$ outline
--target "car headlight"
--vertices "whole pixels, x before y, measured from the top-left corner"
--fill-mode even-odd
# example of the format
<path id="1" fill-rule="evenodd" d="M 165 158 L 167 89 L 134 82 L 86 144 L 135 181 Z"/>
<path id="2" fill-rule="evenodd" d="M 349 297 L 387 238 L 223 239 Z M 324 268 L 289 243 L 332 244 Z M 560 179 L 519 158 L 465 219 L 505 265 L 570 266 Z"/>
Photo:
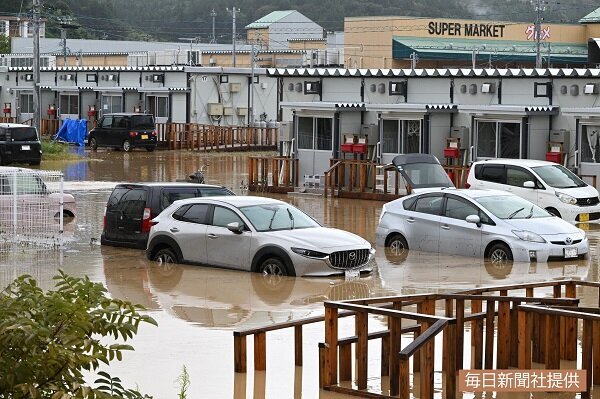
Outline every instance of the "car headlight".
<path id="1" fill-rule="evenodd" d="M 312 258 L 322 259 L 327 257 L 329 255 L 326 253 L 320 252 L 318 251 L 300 248 L 296 248 L 292 247 L 291 250 L 295 253 L 305 257 Z"/>
<path id="2" fill-rule="evenodd" d="M 525 231 L 513 230 L 512 232 L 520 239 L 526 241 L 533 242 L 544 243 L 546 242 L 544 238 L 537 234 L 529 231 Z"/>
<path id="3" fill-rule="evenodd" d="M 561 202 L 568 204 L 573 205 L 577 204 L 577 199 L 569 195 L 562 193 L 556 192 L 555 194 Z"/>

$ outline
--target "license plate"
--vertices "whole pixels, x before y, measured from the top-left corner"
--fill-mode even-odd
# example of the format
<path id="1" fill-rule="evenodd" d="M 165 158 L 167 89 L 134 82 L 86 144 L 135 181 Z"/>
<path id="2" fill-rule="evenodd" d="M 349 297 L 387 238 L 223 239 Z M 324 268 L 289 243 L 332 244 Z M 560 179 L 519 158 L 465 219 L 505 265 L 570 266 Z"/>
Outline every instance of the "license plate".
<path id="1" fill-rule="evenodd" d="M 141 134 L 141 139 L 144 140 L 148 139 L 148 135 L 147 134 L 143 134 L 142 136 Z"/>
<path id="2" fill-rule="evenodd" d="M 30 146 L 31 145 L 22 145 L 21 148 L 21 150 L 28 151 L 31 149 Z"/>
<path id="3" fill-rule="evenodd" d="M 581 222 L 585 222 L 589 221 L 589 213 L 583 213 L 579 215 L 579 221 Z"/>
<path id="4" fill-rule="evenodd" d="M 564 248 L 564 258 L 575 258 L 578 256 L 578 252 L 576 247 L 572 247 L 574 248 Z"/>

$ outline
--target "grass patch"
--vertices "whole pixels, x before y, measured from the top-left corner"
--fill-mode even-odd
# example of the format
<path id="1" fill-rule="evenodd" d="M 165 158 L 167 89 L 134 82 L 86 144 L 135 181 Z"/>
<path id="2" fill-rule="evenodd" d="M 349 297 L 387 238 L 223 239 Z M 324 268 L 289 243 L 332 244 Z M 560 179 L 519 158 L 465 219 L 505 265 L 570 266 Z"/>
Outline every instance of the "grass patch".
<path id="1" fill-rule="evenodd" d="M 70 146 L 67 144 L 54 141 L 46 140 L 41 140 L 42 148 L 42 160 L 46 161 L 57 160 L 72 160 L 81 159 L 81 156 L 70 151 Z"/>

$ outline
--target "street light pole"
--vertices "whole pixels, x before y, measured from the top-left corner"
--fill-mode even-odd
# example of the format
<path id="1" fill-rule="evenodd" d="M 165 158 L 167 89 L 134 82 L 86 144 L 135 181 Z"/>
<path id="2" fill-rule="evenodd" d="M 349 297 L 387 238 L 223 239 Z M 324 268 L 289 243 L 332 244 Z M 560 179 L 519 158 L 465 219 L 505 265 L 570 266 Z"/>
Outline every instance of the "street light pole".
<path id="1" fill-rule="evenodd" d="M 40 51 L 39 47 L 40 25 L 40 0 L 33 0 L 33 22 L 34 26 L 33 35 L 33 86 L 33 125 L 40 135 Z"/>

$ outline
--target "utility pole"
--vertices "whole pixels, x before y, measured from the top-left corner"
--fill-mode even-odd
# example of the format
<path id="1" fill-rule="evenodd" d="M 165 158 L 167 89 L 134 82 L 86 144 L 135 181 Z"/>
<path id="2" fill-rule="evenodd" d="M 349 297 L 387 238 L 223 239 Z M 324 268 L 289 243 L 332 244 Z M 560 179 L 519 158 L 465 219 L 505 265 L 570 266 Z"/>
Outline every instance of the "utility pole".
<path id="1" fill-rule="evenodd" d="M 546 2 L 545 0 L 531 0 L 535 10 L 536 16 L 534 27 L 534 34 L 536 53 L 536 68 L 542 68 L 541 43 L 541 26 L 543 19 L 542 13 L 546 10 L 545 6 Z"/>
<path id="2" fill-rule="evenodd" d="M 40 55 L 39 43 L 40 29 L 40 0 L 33 0 L 33 7 L 32 14 L 34 27 L 33 36 L 33 90 L 33 124 L 39 135 L 40 129 Z"/>
<path id="3" fill-rule="evenodd" d="M 213 8 L 210 15 L 211 15 L 212 19 L 212 38 L 210 42 L 211 43 L 216 43 L 215 26 L 215 19 L 217 15 L 217 14 Z"/>
<path id="4" fill-rule="evenodd" d="M 67 65 L 67 38 L 66 29 L 62 27 L 61 26 L 60 32 L 61 30 L 61 43 L 63 55 L 63 66 L 66 67 Z"/>
<path id="5" fill-rule="evenodd" d="M 233 45 L 232 52 L 232 66 L 235 67 L 236 65 L 236 14 L 241 11 L 240 10 L 239 8 L 233 7 L 230 11 L 228 7 L 226 10 L 232 14 L 232 47 Z"/>
<path id="6" fill-rule="evenodd" d="M 251 50 L 251 75 L 250 88 L 251 92 L 250 93 L 250 106 L 251 126 L 254 126 L 255 121 L 254 100 L 254 95 L 255 65 L 256 56 L 255 51 L 255 46 L 256 40 L 253 40 Z"/>

